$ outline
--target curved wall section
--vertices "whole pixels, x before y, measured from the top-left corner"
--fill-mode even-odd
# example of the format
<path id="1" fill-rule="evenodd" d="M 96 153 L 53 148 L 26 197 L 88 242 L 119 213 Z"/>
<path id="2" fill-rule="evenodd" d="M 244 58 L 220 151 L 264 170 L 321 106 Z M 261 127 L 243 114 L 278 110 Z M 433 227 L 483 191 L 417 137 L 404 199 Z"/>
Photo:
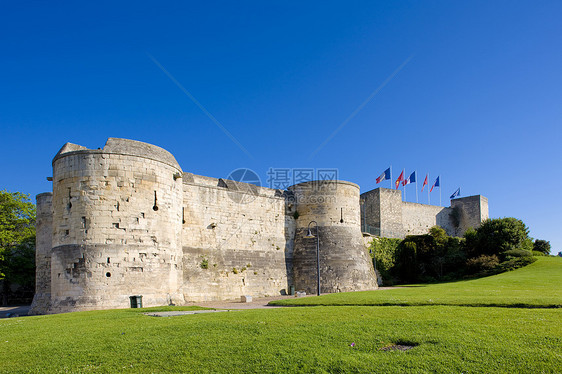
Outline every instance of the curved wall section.
<path id="1" fill-rule="evenodd" d="M 36 196 L 36 204 L 37 208 L 36 221 L 36 286 L 35 293 L 29 314 L 42 314 L 47 313 L 50 307 L 51 299 L 51 259 L 53 214 L 52 211 L 52 193 L 43 193 Z"/>
<path id="2" fill-rule="evenodd" d="M 322 293 L 328 293 L 376 289 L 377 285 L 373 266 L 364 246 L 360 225 L 359 187 L 355 184 L 343 181 L 313 181 L 290 186 L 289 191 L 293 192 L 293 202 L 298 213 L 293 256 L 293 272 L 295 288 L 310 293 L 317 293 L 317 287 L 316 238 L 306 238 L 309 222 L 317 221 L 320 251 L 320 289 Z M 313 223 L 311 232 L 316 235 L 316 230 Z"/>
<path id="3" fill-rule="evenodd" d="M 181 249 L 182 192 L 181 169 L 171 154 L 161 148 L 140 142 L 110 138 L 104 150 L 86 150 L 79 146 L 65 145 L 53 160 L 53 246 L 51 264 L 51 312 L 91 309 L 129 307 L 129 296 L 142 295 L 145 306 L 184 302 L 180 289 L 182 276 Z"/>

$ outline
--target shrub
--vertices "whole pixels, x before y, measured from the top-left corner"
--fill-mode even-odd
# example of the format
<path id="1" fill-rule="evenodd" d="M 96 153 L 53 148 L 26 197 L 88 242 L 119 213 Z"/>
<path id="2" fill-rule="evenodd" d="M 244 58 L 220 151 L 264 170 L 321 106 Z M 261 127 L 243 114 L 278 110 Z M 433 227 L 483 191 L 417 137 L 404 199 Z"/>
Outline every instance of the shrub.
<path id="1" fill-rule="evenodd" d="M 502 253 L 504 260 L 508 260 L 512 258 L 516 258 L 532 256 L 532 255 L 531 251 L 519 249 L 513 249 L 511 250 L 506 251 Z"/>
<path id="2" fill-rule="evenodd" d="M 532 263 L 536 261 L 536 260 L 537 259 L 532 256 L 524 256 L 526 257 L 512 258 L 509 260 L 502 262 L 496 269 L 497 273 L 501 272 L 510 271 L 523 267 Z"/>
<path id="3" fill-rule="evenodd" d="M 533 250 L 532 253 L 533 256 L 548 256 L 548 255 L 542 252 Z"/>
<path id="4" fill-rule="evenodd" d="M 392 279 L 391 272 L 395 265 L 397 260 L 398 247 L 401 241 L 400 239 L 388 238 L 375 238 L 371 243 L 369 248 L 371 256 L 376 260 L 376 267 L 385 283 L 392 283 Z"/>
<path id="5" fill-rule="evenodd" d="M 494 269 L 499 265 L 499 259 L 497 255 L 481 255 L 477 257 L 469 258 L 466 262 L 467 270 L 471 273 L 476 273 L 484 271 L 488 271 Z"/>

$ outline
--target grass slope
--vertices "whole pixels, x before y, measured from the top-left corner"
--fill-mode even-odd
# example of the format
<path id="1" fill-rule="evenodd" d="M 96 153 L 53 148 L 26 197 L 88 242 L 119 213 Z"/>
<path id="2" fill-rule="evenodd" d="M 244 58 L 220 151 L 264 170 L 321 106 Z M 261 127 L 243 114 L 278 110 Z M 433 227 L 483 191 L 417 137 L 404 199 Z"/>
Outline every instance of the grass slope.
<path id="1" fill-rule="evenodd" d="M 444 306 L 326 306 L 249 310 L 170 317 L 151 317 L 141 314 L 147 310 L 131 309 L 84 312 L 0 320 L 0 373 L 56 372 L 99 373 L 131 372 L 140 373 L 178 372 L 185 373 L 257 373 L 280 372 L 351 373 L 429 373 L 433 372 L 496 373 L 562 373 L 562 308 L 511 308 Z M 503 294 L 519 295 L 523 292 L 525 303 L 532 301 L 539 305 L 551 305 L 558 288 L 562 262 L 547 259 L 508 274 L 472 281 L 447 284 L 455 290 L 447 290 L 446 284 L 406 289 L 412 297 L 426 298 L 427 290 L 437 286 L 445 296 L 436 291 L 431 293 L 451 302 L 461 293 L 463 302 L 472 304 L 483 297 L 476 291 L 482 291 L 488 302 L 494 304 L 493 285 L 503 290 L 494 296 L 505 301 Z M 418 344 L 409 351 L 382 351 L 381 348 L 395 343 Z M 150 310 L 197 309 L 164 307 Z M 544 294 L 531 298 L 528 290 Z M 337 295 L 354 299 L 354 293 Z M 425 294 L 416 296 L 415 291 Z"/>
<path id="2" fill-rule="evenodd" d="M 369 305 L 373 306 L 396 305 L 420 306 L 425 305 L 489 306 L 522 307 L 562 307 L 562 257 L 539 257 L 536 262 L 525 267 L 513 271 L 479 279 L 447 283 L 424 285 L 415 285 L 388 290 L 330 294 L 314 297 L 273 301 L 270 305 L 292 305 L 296 306 L 313 305 Z"/>

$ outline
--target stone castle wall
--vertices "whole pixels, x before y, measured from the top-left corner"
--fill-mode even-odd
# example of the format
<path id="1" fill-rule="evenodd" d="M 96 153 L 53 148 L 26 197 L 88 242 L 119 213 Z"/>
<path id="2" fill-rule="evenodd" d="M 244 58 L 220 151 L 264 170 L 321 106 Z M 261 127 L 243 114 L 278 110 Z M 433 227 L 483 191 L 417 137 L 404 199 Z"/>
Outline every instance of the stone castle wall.
<path id="1" fill-rule="evenodd" d="M 430 228 L 437 225 L 441 227 L 450 234 L 455 232 L 455 229 L 451 221 L 450 214 L 450 208 L 409 202 L 402 202 L 402 217 L 404 232 L 405 235 L 417 235 L 426 234 Z"/>
<path id="2" fill-rule="evenodd" d="M 184 177 L 183 189 L 184 193 L 183 254 L 184 278 L 182 287 L 185 300 L 194 301 L 216 300 L 237 298 L 241 295 L 270 296 L 288 293 L 292 256 L 295 219 L 286 210 L 285 197 L 281 191 L 225 180 L 187 174 Z"/>
<path id="3" fill-rule="evenodd" d="M 374 270 L 369 256 L 364 245 L 363 238 L 360 228 L 361 222 L 359 206 L 359 186 L 350 182 L 338 181 L 314 181 L 295 185 L 289 188 L 292 193 L 298 215 L 295 236 L 295 247 L 293 259 L 294 283 L 297 289 L 304 290 L 308 293 L 314 293 L 318 292 L 317 279 L 317 238 L 319 241 L 320 291 L 329 293 L 375 289 L 377 285 Z M 319 237 L 307 238 L 309 228 L 312 234 Z M 316 223 L 311 225 L 312 220 Z"/>
<path id="4" fill-rule="evenodd" d="M 52 200 L 52 193 L 43 193 L 36 196 L 36 202 L 37 211 L 36 216 L 36 287 L 34 299 L 30 310 L 30 314 L 38 314 L 45 310 L 49 310 L 51 306 L 51 260 L 52 238 L 53 223 Z"/>
<path id="5" fill-rule="evenodd" d="M 477 228 L 482 221 L 488 218 L 488 199 L 479 195 L 453 199 L 450 207 L 443 207 L 402 201 L 401 190 L 379 188 L 361 194 L 363 231 L 380 236 L 398 238 L 403 238 L 408 235 L 418 235 L 427 233 L 432 226 L 440 226 L 451 236 L 462 236 L 469 227 Z"/>
<path id="6" fill-rule="evenodd" d="M 144 306 L 179 304 L 194 301 L 237 299 L 242 295 L 269 296 L 289 293 L 293 289 L 310 293 L 317 293 L 316 234 L 319 238 L 320 288 L 322 293 L 376 289 L 377 281 L 361 230 L 380 236 L 393 237 L 425 233 L 431 226 L 440 225 L 450 234 L 457 234 L 477 225 L 488 216 L 487 198 L 476 196 L 453 200 L 450 208 L 402 202 L 401 191 L 380 188 L 359 195 L 359 186 L 343 181 L 306 182 L 292 186 L 286 192 L 225 179 L 219 179 L 184 173 L 172 155 L 162 148 L 132 140 L 109 138 L 104 148 L 95 150 L 69 143 L 63 146 L 53 161 L 53 193 L 37 195 L 37 285 L 31 313 L 40 314 L 80 310 L 130 307 L 129 296 L 142 295 Z M 309 224 L 315 237 L 307 237 Z"/>

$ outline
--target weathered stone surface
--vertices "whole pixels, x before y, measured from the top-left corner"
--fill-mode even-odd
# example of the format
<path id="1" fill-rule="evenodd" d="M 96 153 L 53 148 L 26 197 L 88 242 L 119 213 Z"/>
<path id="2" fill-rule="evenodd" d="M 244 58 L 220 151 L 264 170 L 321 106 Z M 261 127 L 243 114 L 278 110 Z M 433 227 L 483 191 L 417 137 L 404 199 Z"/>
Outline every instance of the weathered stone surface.
<path id="1" fill-rule="evenodd" d="M 36 196 L 37 207 L 36 220 L 36 287 L 34 299 L 30 309 L 29 314 L 44 314 L 51 308 L 51 258 L 53 217 L 52 212 L 52 193 L 43 193 Z"/>
<path id="2" fill-rule="evenodd" d="M 407 202 L 402 201 L 401 191 L 382 188 L 378 188 L 361 194 L 363 227 L 365 232 L 385 237 L 402 238 L 408 235 L 426 234 L 430 228 L 436 225 L 442 227 L 450 236 L 462 236 L 469 227 L 477 228 L 483 220 L 488 218 L 488 199 L 479 195 L 460 198 L 451 200 L 451 207 L 445 207 Z"/>
<path id="3" fill-rule="evenodd" d="M 276 190 L 239 182 L 184 173 L 172 155 L 164 149 L 145 143 L 123 139 L 109 138 L 104 148 L 92 150 L 70 143 L 65 144 L 53 159 L 53 192 L 37 195 L 37 284 L 31 313 L 36 314 L 110 308 L 128 308 L 131 295 L 142 295 L 144 306 L 180 304 L 193 301 L 240 300 L 241 295 L 261 297 L 289 294 L 291 289 L 316 294 L 316 238 L 306 238 L 309 222 L 314 221 L 319 225 L 312 232 L 319 236 L 321 289 L 322 293 L 374 289 L 378 285 L 367 249 L 368 237 L 362 235 L 361 228 L 369 227 L 378 230 L 377 235 L 401 237 L 409 233 L 423 233 L 436 224 L 443 226 L 448 232 L 461 233 L 469 227 L 478 225 L 488 214 L 486 197 L 477 196 L 452 200 L 452 208 L 446 208 L 402 202 L 400 191 L 377 189 L 361 195 L 362 208 L 360 212 L 359 186 L 343 181 L 306 182 L 293 186 L 286 191 Z"/>
<path id="4" fill-rule="evenodd" d="M 295 246 L 293 256 L 294 283 L 297 290 L 309 293 L 316 293 L 318 288 L 317 283 L 318 272 L 317 249 L 317 243 L 319 248 L 320 284 L 320 293 L 327 293 L 375 289 L 378 287 L 373 267 L 363 242 L 363 236 L 360 229 L 359 187 L 353 183 L 341 181 L 330 181 L 325 183 L 309 182 L 294 185 L 289 188 L 294 194 L 298 216 L 295 237 Z M 315 238 L 307 237 L 309 233 L 309 226 L 311 233 Z"/>

